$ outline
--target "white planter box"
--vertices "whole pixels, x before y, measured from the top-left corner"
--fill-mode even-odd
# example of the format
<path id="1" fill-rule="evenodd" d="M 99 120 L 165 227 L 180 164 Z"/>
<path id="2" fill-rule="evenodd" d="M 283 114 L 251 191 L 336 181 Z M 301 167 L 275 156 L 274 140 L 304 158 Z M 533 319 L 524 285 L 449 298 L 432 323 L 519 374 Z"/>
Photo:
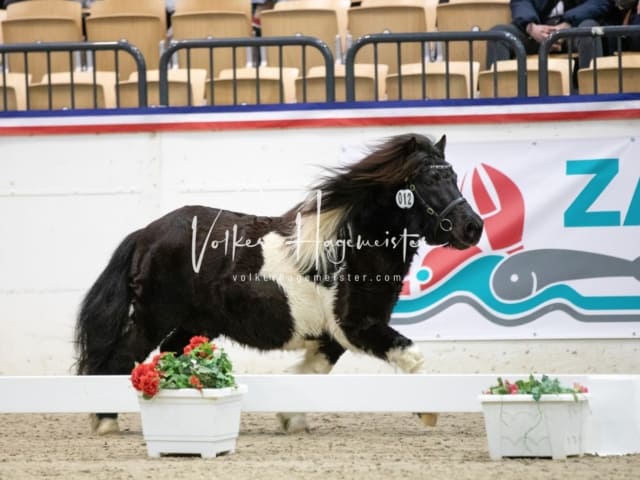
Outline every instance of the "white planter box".
<path id="1" fill-rule="evenodd" d="M 551 457 L 555 459 L 562 459 L 572 455 L 583 455 L 586 447 L 589 413 L 588 394 L 543 395 L 539 401 L 535 401 L 531 395 L 514 394 L 512 395 L 480 395 L 484 416 L 490 455 L 491 459 L 496 460 L 506 457 Z"/>
<path id="2" fill-rule="evenodd" d="M 247 391 L 245 384 L 235 387 L 219 389 L 204 389 L 200 391 L 195 389 L 162 390 L 151 399 L 144 399 L 140 394 L 139 399 L 143 433 L 149 457 L 157 457 L 163 454 L 198 454 L 204 457 L 214 457 L 222 452 L 234 452 L 239 431 L 242 397 Z"/>

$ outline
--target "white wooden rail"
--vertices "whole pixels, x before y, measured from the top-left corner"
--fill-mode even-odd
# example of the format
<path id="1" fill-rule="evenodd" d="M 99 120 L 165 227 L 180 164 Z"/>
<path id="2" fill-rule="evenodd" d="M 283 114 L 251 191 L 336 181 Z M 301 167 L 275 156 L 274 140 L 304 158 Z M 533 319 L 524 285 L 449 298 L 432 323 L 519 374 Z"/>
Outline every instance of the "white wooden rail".
<path id="1" fill-rule="evenodd" d="M 248 393 L 244 398 L 243 410 L 252 412 L 479 412 L 481 408 L 477 397 L 483 390 L 496 383 L 497 374 L 469 375 L 422 375 L 387 374 L 383 375 L 236 375 L 237 382 L 248 385 Z M 135 412 L 139 410 L 137 397 L 128 376 L 0 376 L 0 413 L 75 412 Z M 590 377 L 585 375 L 564 375 L 559 377 L 564 384 L 576 382 L 587 384 Z M 503 375 L 513 381 L 525 375 Z"/>
<path id="2" fill-rule="evenodd" d="M 514 380 L 528 376 L 515 374 L 476 374 L 472 375 L 236 375 L 237 381 L 248 386 L 248 394 L 244 397 L 243 412 L 481 412 L 478 394 L 495 382 L 498 376 Z M 128 376 L 0 376 L 0 413 L 70 413 L 93 412 L 139 412 L 137 395 L 132 387 Z M 590 406 L 592 416 L 589 452 L 601 455 L 611 455 L 640 453 L 640 375 L 556 375 L 565 386 L 578 382 L 588 387 L 591 393 Z"/>

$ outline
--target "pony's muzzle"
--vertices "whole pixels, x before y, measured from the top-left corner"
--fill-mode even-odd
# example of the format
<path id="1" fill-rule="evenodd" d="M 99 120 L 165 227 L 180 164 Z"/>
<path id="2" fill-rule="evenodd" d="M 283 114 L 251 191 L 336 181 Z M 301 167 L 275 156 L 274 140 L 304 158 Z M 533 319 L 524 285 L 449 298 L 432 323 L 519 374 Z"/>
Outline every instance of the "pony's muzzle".
<path id="1" fill-rule="evenodd" d="M 464 225 L 463 230 L 463 241 L 469 245 L 473 245 L 477 244 L 480 239 L 482 235 L 483 229 L 483 222 L 481 218 L 477 215 L 473 215 Z"/>

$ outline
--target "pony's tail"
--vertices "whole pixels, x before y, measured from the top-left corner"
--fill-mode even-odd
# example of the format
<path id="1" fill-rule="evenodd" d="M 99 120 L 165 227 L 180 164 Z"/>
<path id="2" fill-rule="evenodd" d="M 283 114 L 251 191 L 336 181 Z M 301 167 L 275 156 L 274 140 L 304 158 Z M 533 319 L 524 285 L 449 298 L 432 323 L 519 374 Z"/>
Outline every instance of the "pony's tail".
<path id="1" fill-rule="evenodd" d="M 114 252 L 108 264 L 91 288 L 82 302 L 75 329 L 75 344 L 78 355 L 77 364 L 77 373 L 82 374 L 101 374 L 116 373 L 105 371 L 106 363 L 113 355 L 118 343 L 127 327 L 131 300 L 131 295 L 128 283 L 129 274 L 133 253 L 135 249 L 138 232 L 133 232 L 124 239 Z"/>

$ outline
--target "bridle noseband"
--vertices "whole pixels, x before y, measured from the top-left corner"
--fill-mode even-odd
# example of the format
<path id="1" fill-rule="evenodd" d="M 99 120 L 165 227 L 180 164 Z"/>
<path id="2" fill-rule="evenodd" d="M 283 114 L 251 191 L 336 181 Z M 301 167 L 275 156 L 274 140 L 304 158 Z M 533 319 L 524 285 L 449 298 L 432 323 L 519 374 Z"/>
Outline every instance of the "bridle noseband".
<path id="1" fill-rule="evenodd" d="M 455 207 L 461 203 L 466 201 L 464 197 L 460 196 L 451 201 L 440 213 L 437 213 L 435 209 L 429 205 L 418 191 L 414 183 L 408 184 L 408 189 L 412 191 L 415 196 L 421 204 L 423 208 L 425 208 L 427 214 L 431 216 L 436 216 L 436 228 L 433 234 L 437 233 L 438 228 L 445 232 L 451 232 L 453 228 L 453 222 L 446 217 Z M 451 165 L 430 165 L 428 169 L 451 169 Z"/>

